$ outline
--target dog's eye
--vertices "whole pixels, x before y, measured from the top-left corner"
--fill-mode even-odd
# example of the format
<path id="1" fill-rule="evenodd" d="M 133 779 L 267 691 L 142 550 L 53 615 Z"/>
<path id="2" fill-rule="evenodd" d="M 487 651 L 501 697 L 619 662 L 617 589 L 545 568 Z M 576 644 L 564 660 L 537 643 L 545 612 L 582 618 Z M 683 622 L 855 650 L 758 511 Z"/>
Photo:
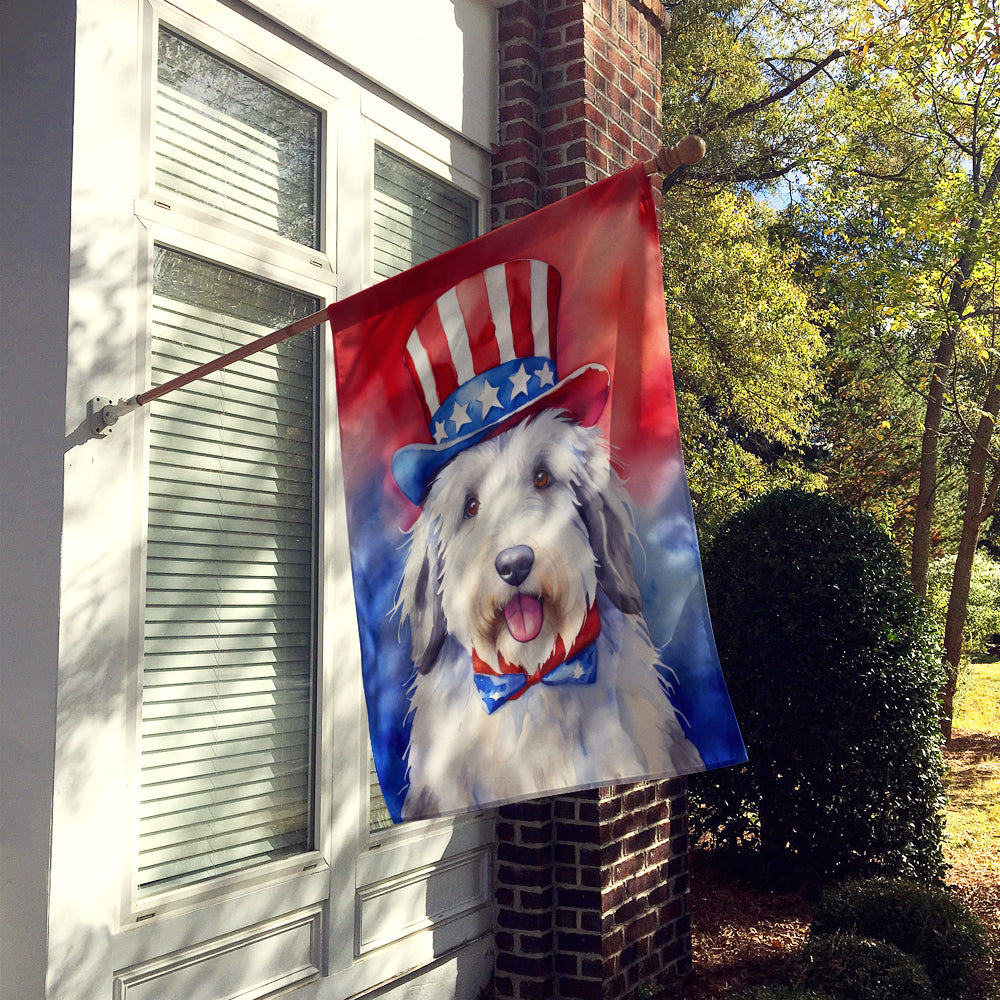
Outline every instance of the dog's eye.
<path id="1" fill-rule="evenodd" d="M 471 494 L 466 497 L 464 509 L 464 517 L 469 518 L 474 517 L 478 512 L 480 505 L 479 499 L 475 496 Z"/>
<path id="2" fill-rule="evenodd" d="M 540 468 L 534 472 L 533 485 L 538 489 L 546 489 L 550 484 L 550 476 L 547 470 L 543 468 Z"/>

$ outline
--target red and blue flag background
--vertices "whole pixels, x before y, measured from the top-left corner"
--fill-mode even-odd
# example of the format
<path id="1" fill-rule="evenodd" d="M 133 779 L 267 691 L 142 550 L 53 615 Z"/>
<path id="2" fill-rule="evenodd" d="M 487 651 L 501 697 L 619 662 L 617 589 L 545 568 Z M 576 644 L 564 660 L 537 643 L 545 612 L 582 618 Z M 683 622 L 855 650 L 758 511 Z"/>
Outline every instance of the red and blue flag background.
<path id="1" fill-rule="evenodd" d="M 552 301 L 552 354 L 557 357 L 556 381 L 574 372 L 604 368 L 611 388 L 606 403 L 589 414 L 611 446 L 612 460 L 633 503 L 638 539 L 635 562 L 643 613 L 685 732 L 708 769 L 745 761 L 745 752 L 717 658 L 703 586 L 697 540 L 682 459 L 669 352 L 656 215 L 649 180 L 639 165 L 329 307 L 333 329 L 341 448 L 352 569 L 371 742 L 384 798 L 394 820 L 401 819 L 407 788 L 407 749 L 411 736 L 410 692 L 415 672 L 411 633 L 399 610 L 401 580 L 407 555 L 406 535 L 421 513 L 422 492 L 447 461 L 446 427 L 434 427 L 435 408 L 447 396 L 449 412 L 485 417 L 486 405 L 466 405 L 494 387 L 489 376 L 477 371 L 474 396 L 446 395 L 461 388 L 462 374 L 435 382 L 434 334 L 424 334 L 426 353 L 414 337 L 442 298 L 489 275 L 511 273 L 533 260 L 558 276 L 558 288 L 545 293 Z M 492 336 L 498 319 L 465 317 Z M 458 440 L 462 430 L 489 437 L 490 429 L 453 426 L 450 433 Z M 486 293 L 469 297 L 466 313 L 474 314 Z M 532 308 L 510 291 L 510 310 Z M 538 786 L 531 794 L 552 794 L 563 788 Z M 500 356 L 491 356 L 486 367 L 499 371 Z M 487 793 L 469 807 L 493 804 Z M 515 376 L 520 356 L 510 363 Z"/>

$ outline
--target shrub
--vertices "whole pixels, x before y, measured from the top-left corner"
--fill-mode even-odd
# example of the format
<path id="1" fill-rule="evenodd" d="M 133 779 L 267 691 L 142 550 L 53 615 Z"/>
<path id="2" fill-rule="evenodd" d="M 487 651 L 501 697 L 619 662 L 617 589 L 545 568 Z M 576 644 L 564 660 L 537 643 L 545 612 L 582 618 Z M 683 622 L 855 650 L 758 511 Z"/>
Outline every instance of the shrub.
<path id="1" fill-rule="evenodd" d="M 981 548 L 975 554 L 965 625 L 963 631 L 963 657 L 972 657 L 988 652 L 991 638 L 1000 633 L 1000 564 Z M 954 557 L 943 557 L 933 561 L 929 569 L 927 595 L 931 615 L 942 637 L 955 562 Z"/>
<path id="2" fill-rule="evenodd" d="M 694 834 L 712 833 L 723 846 L 751 848 L 769 870 L 819 878 L 878 873 L 933 880 L 943 873 L 943 789 L 937 694 L 943 678 L 939 655 L 921 602 L 914 595 L 899 556 L 888 536 L 867 516 L 830 497 L 793 490 L 778 490 L 743 510 L 725 524 L 706 552 L 704 570 L 719 654 L 749 755 L 749 764 L 691 781 Z"/>
<path id="3" fill-rule="evenodd" d="M 890 944 L 847 934 L 837 934 L 811 938 L 799 955 L 792 974 L 802 987 L 824 989 L 841 1000 L 933 1000 L 933 990 L 927 973 L 918 960 Z"/>
<path id="4" fill-rule="evenodd" d="M 982 924 L 963 904 L 942 888 L 922 886 L 902 879 L 873 879 L 829 888 L 823 894 L 815 909 L 812 933 L 816 935 L 848 932 L 890 943 L 918 959 L 926 969 L 939 995 L 946 997 L 960 997 L 973 967 L 987 954 L 986 937 Z"/>

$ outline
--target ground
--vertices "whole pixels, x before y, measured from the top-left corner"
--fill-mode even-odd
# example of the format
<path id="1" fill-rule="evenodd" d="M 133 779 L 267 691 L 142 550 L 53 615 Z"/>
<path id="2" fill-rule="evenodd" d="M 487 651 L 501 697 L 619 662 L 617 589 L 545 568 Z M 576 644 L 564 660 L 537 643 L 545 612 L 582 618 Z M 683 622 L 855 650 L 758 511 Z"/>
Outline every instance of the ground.
<path id="1" fill-rule="evenodd" d="M 663 1000 L 723 1000 L 742 987 L 772 981 L 787 956 L 806 940 L 812 912 L 809 890 L 773 892 L 747 886 L 726 869 L 714 852 L 696 849 L 690 854 L 693 972 L 663 995 Z M 996 848 L 1000 818 L 1000 736 L 956 729 L 946 752 L 949 797 L 947 857 L 951 866 L 945 883 L 982 919 L 991 936 L 991 953 L 972 986 L 969 1000 L 1000 1000 L 1000 852 Z"/>

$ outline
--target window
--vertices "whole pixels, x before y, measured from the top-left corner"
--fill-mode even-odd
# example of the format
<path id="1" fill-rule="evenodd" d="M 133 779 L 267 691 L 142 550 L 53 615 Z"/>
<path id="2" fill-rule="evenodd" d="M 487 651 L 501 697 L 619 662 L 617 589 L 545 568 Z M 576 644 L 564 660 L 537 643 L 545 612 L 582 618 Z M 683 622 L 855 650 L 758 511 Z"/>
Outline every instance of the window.
<path id="1" fill-rule="evenodd" d="M 380 279 L 388 278 L 478 236 L 477 202 L 471 196 L 430 173 L 419 168 L 377 144 L 374 159 L 373 235 L 374 274 Z M 381 793 L 373 759 L 370 754 L 369 769 L 370 800 L 369 813 L 370 833 L 389 827 L 393 824 Z"/>
<path id="2" fill-rule="evenodd" d="M 139 894 L 187 884 L 311 848 L 312 728 L 314 693 L 314 351 L 311 333 L 284 342 L 168 395 L 151 410 L 149 493 L 142 714 Z M 152 377 L 156 385 L 317 309 L 315 299 L 158 246 L 154 266 Z"/>
<path id="3" fill-rule="evenodd" d="M 477 203 L 467 194 L 376 144 L 374 164 L 374 218 L 373 235 L 374 271 L 379 279 L 387 278 L 472 239 L 477 235 Z"/>
<path id="4" fill-rule="evenodd" d="M 313 849 L 313 757 L 316 686 L 317 352 L 314 332 L 288 340 L 157 400 L 149 415 L 149 479 L 141 715 L 137 887 L 139 899 Z M 161 26 L 154 132 L 156 190 L 174 193 L 216 212 L 222 221 L 315 247 L 319 232 L 319 112 Z M 151 384 L 156 385 L 318 309 L 315 297 L 192 254 L 157 244 L 153 258 Z"/>
<path id="5" fill-rule="evenodd" d="M 57 993 L 92 993 L 89 983 L 118 998 L 276 996 L 298 987 L 321 1000 L 419 988 L 430 995 L 478 977 L 490 959 L 492 816 L 471 817 L 370 834 L 367 736 L 336 424 L 336 383 L 328 324 L 132 411 L 102 442 L 89 440 L 84 415 L 67 439 L 60 586 L 56 793 L 52 801 L 49 979 Z M 71 253 L 65 371 L 69 417 L 95 396 L 126 397 L 370 285 L 374 275 L 375 155 L 452 193 L 482 220 L 489 186 L 490 101 L 471 103 L 462 83 L 488 95 L 494 75 L 493 12 L 476 0 L 430 14 L 435 39 L 451 32 L 450 58 L 413 91 L 391 87 L 409 40 L 397 29 L 373 47 L 379 12 L 361 8 L 345 22 L 321 3 L 128 0 L 88 5 L 74 55 L 61 53 L 64 69 L 76 68 Z M 423 236 L 430 225 L 417 197 L 401 196 L 411 230 Z M 433 250 L 407 248 L 413 262 Z"/>
<path id="6" fill-rule="evenodd" d="M 155 125 L 155 180 L 157 187 L 222 211 L 233 218 L 310 247 L 318 247 L 319 112 L 193 44 L 163 26 L 159 29 Z"/>

